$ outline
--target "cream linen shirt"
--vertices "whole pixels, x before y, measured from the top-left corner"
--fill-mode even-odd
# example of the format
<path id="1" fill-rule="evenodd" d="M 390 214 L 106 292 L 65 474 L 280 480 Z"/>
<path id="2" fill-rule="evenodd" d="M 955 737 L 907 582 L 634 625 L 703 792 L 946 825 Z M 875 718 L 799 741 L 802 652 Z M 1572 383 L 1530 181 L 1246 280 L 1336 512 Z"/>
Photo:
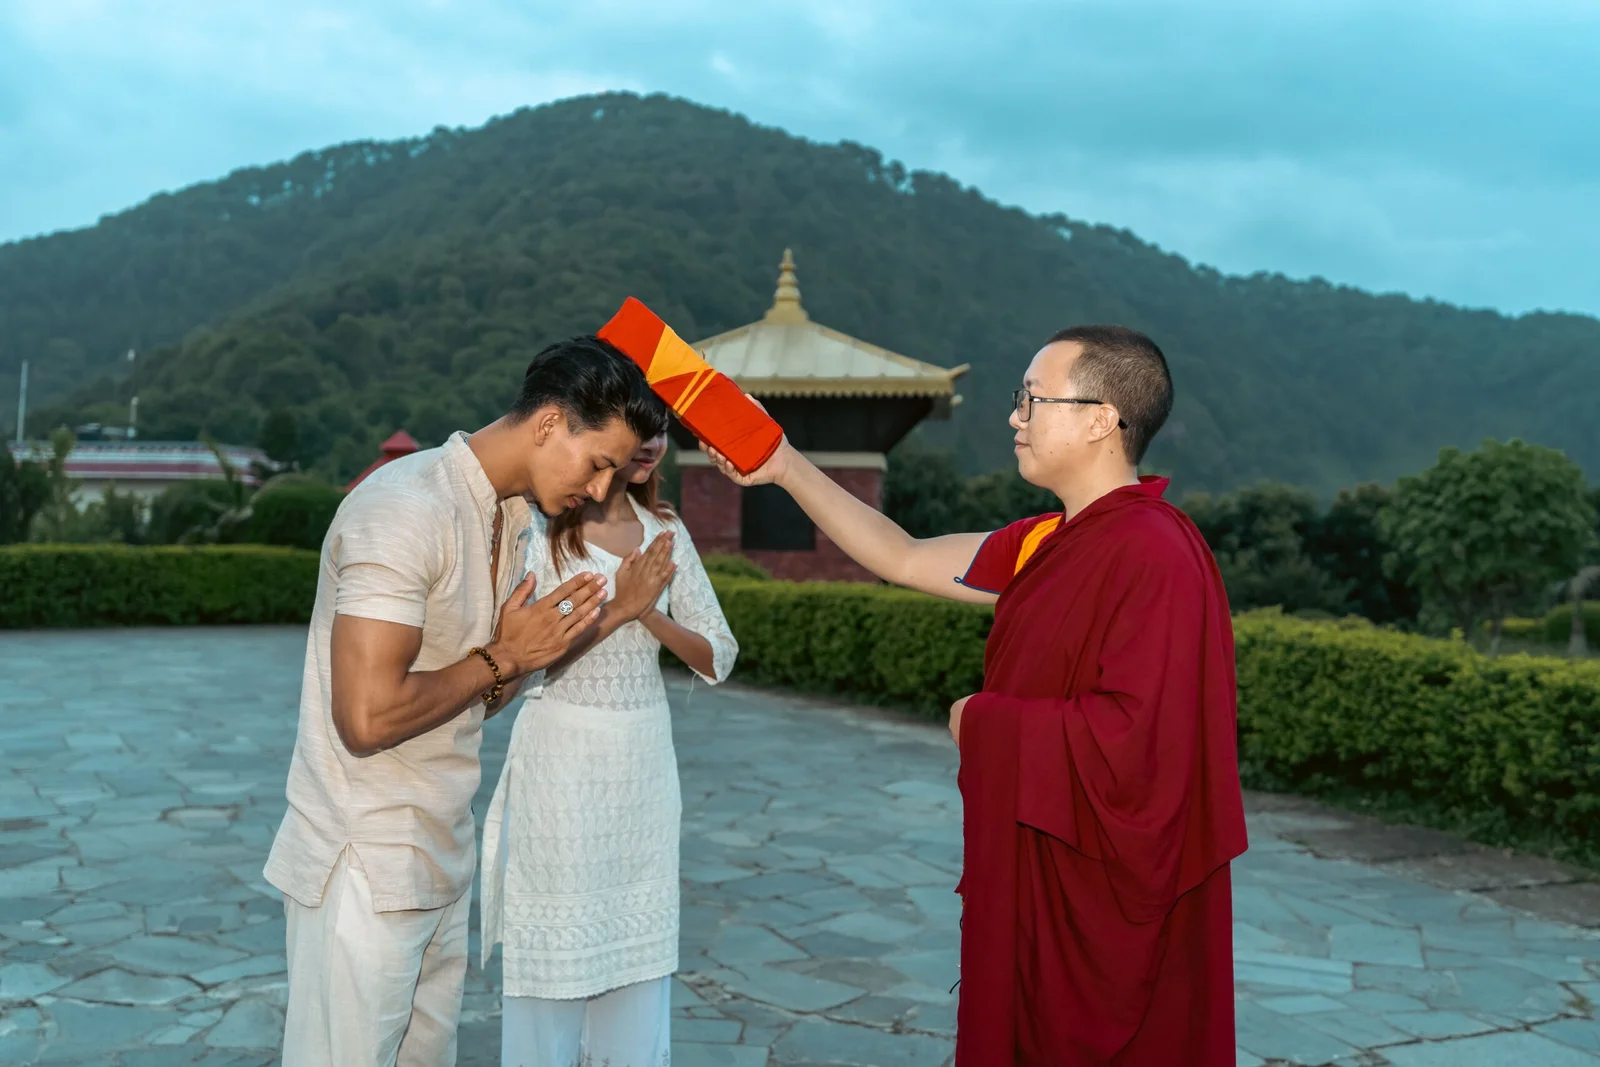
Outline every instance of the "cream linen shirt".
<path id="1" fill-rule="evenodd" d="M 491 576 L 491 547 L 498 496 L 462 433 L 440 446 L 393 461 L 366 478 L 341 504 L 325 539 L 304 667 L 297 738 L 287 781 L 288 808 L 263 872 L 268 883 L 306 907 L 319 907 L 331 870 L 348 844 L 367 875 L 375 912 L 439 908 L 451 904 L 470 888 L 475 864 L 473 797 L 480 781 L 479 749 L 485 709 L 481 700 L 438 728 L 368 757 L 355 757 L 343 745 L 332 722 L 330 639 L 335 614 L 389 621 L 422 629 L 424 640 L 412 669 L 427 672 L 451 665 L 491 640 L 499 608 L 519 578 L 532 513 L 520 496 L 503 502 L 497 586 Z"/>

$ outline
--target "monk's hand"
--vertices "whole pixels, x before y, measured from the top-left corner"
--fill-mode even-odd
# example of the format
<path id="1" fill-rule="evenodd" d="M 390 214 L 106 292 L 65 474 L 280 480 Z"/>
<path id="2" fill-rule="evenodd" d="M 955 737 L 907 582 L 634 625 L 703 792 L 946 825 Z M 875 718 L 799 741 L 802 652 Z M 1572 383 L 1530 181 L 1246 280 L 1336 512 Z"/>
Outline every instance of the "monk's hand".
<path id="1" fill-rule="evenodd" d="M 771 457 L 756 470 L 748 474 L 743 474 L 721 453 L 702 441 L 699 446 L 719 471 L 740 486 L 748 487 L 779 482 L 787 471 L 789 455 L 792 449 L 785 435 Z M 766 409 L 756 400 L 747 395 L 747 399 L 766 414 Z"/>
<path id="2" fill-rule="evenodd" d="M 953 739 L 959 747 L 962 716 L 966 705 L 971 698 L 970 694 L 958 700 L 951 706 L 949 720 L 949 729 Z"/>

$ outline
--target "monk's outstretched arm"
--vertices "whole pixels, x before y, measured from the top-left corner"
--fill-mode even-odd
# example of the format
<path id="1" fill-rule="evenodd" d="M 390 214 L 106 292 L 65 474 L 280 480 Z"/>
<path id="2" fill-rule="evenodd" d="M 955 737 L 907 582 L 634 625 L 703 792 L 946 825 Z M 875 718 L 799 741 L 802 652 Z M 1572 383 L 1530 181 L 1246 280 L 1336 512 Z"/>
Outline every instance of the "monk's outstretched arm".
<path id="1" fill-rule="evenodd" d="M 850 558 L 884 581 L 944 598 L 975 603 L 994 603 L 996 594 L 963 586 L 960 582 L 988 533 L 957 534 L 925 539 L 914 538 L 886 516 L 834 482 L 785 440 L 771 459 L 751 475 L 742 475 L 718 452 L 701 445 L 720 470 L 741 486 L 776 484 L 789 493 L 821 531 Z"/>

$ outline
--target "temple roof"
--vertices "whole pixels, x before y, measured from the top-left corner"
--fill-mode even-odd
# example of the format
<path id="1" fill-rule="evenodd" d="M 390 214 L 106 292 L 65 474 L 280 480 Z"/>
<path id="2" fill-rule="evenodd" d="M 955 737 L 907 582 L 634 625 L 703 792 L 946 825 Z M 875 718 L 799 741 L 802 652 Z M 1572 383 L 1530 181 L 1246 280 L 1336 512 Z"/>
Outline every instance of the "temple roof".
<path id="1" fill-rule="evenodd" d="M 967 371 L 968 364 L 950 370 L 904 356 L 811 321 L 801 302 L 792 252 L 784 250 L 774 302 L 763 319 L 692 344 L 712 366 L 731 377 L 743 390 L 756 397 L 829 396 L 835 397 L 872 396 L 947 397 L 955 404 L 955 380 Z"/>
<path id="2" fill-rule="evenodd" d="M 365 469 L 346 485 L 346 492 L 352 490 L 375 471 L 386 464 L 402 457 L 419 451 L 420 447 L 417 441 L 403 429 L 399 429 L 380 446 L 380 455 Z"/>
<path id="3" fill-rule="evenodd" d="M 406 430 L 400 429 L 388 438 L 380 447 L 380 454 L 396 457 L 410 454 L 420 450 L 420 445 Z"/>

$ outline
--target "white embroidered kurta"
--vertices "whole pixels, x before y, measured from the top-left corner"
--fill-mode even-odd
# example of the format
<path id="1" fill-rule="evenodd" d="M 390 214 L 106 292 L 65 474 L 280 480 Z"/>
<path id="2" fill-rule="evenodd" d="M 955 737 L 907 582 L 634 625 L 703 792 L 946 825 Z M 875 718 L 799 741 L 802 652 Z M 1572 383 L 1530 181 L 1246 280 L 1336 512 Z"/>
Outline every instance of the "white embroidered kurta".
<path id="1" fill-rule="evenodd" d="M 665 687 L 659 664 L 659 642 L 642 623 L 632 620 L 557 673 L 532 679 L 511 736 L 507 759 L 485 820 L 482 889 L 483 959 L 502 943 L 505 996 L 576 1000 L 674 973 L 678 963 L 680 790 Z M 677 518 L 664 522 L 634 506 L 644 528 L 644 545 L 666 529 L 674 530 L 676 573 L 657 606 L 680 624 L 708 639 L 713 651 L 714 684 L 727 678 L 738 649 L 688 533 Z M 536 576 L 536 596 L 582 570 L 604 573 L 613 589 L 621 559 L 597 547 L 588 546 L 588 557 L 554 567 L 543 518 L 534 515 L 525 569 Z"/>

